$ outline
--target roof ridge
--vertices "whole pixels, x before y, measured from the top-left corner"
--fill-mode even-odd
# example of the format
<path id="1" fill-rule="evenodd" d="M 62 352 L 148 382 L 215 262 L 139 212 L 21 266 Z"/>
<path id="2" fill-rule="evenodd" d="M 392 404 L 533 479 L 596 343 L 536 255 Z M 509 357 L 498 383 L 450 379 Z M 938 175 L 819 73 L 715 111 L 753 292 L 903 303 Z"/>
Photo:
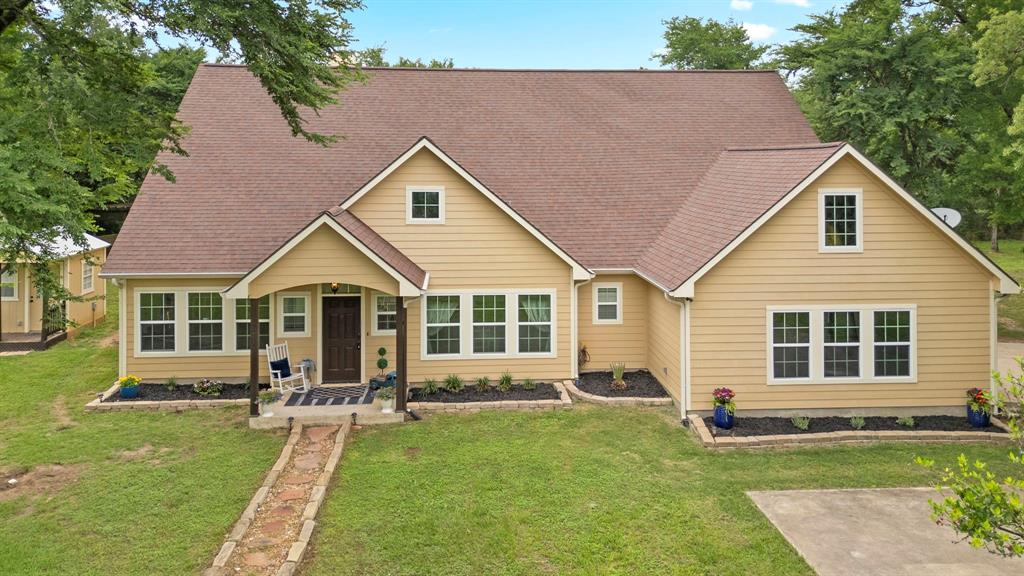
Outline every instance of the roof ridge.
<path id="1" fill-rule="evenodd" d="M 835 141 L 833 142 L 800 144 L 773 146 L 739 147 L 727 147 L 722 151 L 730 152 L 772 151 L 795 150 L 817 149 L 826 148 L 837 148 L 847 143 L 843 141 Z"/>
<path id="2" fill-rule="evenodd" d="M 520 73 L 526 72 L 533 73 L 651 73 L 674 74 L 749 74 L 778 73 L 778 69 L 736 70 L 698 69 L 677 70 L 673 69 L 666 69 L 594 68 L 582 68 L 578 69 L 566 68 L 501 68 L 479 67 L 431 68 L 403 67 L 385 67 L 363 66 L 361 70 L 384 71 L 420 72 L 497 72 Z M 202 62 L 199 66 L 208 67 L 235 68 L 247 68 L 246 64 L 215 62 Z"/>

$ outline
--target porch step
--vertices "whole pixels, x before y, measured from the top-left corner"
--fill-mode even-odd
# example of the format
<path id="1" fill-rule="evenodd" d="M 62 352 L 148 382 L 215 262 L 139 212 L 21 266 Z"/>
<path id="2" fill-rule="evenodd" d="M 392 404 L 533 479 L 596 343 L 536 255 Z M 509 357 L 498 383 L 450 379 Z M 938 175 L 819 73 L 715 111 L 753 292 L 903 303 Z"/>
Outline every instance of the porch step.
<path id="1" fill-rule="evenodd" d="M 297 413 L 280 415 L 276 410 L 273 417 L 251 417 L 248 422 L 251 429 L 261 429 L 287 428 L 289 415 L 293 418 L 293 423 L 305 426 L 330 425 L 340 425 L 351 421 L 351 412 L 357 412 L 357 424 L 362 425 L 394 424 L 404 422 L 404 415 L 400 413 L 385 414 L 378 411 L 349 410 L 342 412 L 336 407 L 329 412 L 319 413 L 314 412 L 315 407 L 307 407 Z"/>

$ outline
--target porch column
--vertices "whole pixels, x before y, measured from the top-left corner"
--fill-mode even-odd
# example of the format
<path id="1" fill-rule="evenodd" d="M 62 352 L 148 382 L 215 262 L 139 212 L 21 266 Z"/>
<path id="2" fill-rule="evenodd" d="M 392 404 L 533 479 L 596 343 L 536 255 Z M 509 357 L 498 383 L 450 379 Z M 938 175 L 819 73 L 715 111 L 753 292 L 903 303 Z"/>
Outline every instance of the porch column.
<path id="1" fill-rule="evenodd" d="M 407 315 L 402 296 L 397 296 L 396 301 L 396 367 L 397 371 L 396 394 L 396 411 L 403 412 L 406 410 L 407 398 L 407 385 L 408 381 L 407 374 Z"/>
<path id="2" fill-rule="evenodd" d="M 47 292 L 43 291 L 41 295 L 42 304 L 40 326 L 40 342 L 46 343 L 48 332 L 48 320 L 49 296 Z M 30 324 L 30 318 L 26 318 L 26 324 Z"/>
<path id="3" fill-rule="evenodd" d="M 258 400 L 259 358 L 259 299 L 249 298 L 249 310 L 250 322 L 249 327 L 250 349 L 250 371 L 249 384 L 250 416 L 259 416 Z"/>

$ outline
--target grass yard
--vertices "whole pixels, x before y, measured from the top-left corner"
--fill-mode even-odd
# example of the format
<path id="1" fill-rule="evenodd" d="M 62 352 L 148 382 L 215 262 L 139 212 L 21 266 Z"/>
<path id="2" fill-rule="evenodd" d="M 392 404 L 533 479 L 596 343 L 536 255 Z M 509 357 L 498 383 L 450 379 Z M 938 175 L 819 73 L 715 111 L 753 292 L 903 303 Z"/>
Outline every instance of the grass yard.
<path id="1" fill-rule="evenodd" d="M 461 416 L 438 415 L 404 426 L 366 428 L 353 435 L 324 508 L 305 575 L 479 575 L 575 574 L 780 575 L 813 574 L 810 569 L 743 493 L 749 489 L 922 486 L 932 483 L 935 473 L 915 465 L 912 458 L 919 454 L 952 464 L 962 450 L 995 466 L 1006 461 L 1006 447 L 982 445 L 930 445 L 896 444 L 769 451 L 709 452 L 697 446 L 667 411 L 577 406 L 566 412 L 526 413 L 492 412 Z"/>
<path id="2" fill-rule="evenodd" d="M 116 289 L 110 286 L 113 299 L 108 309 L 112 314 L 103 326 L 88 330 L 73 342 L 64 342 L 46 351 L 0 359 L 0 471 L 30 470 L 19 488 L 0 492 L 0 574 L 196 574 L 212 559 L 224 537 L 275 460 L 285 440 L 283 435 L 248 430 L 244 408 L 182 413 L 86 413 L 82 407 L 117 377 L 117 345 L 110 340 L 116 326 Z"/>
<path id="3" fill-rule="evenodd" d="M 1004 270 L 1019 282 L 1024 281 L 1024 241 L 1018 240 L 999 240 L 1000 252 L 994 253 L 989 251 L 989 241 L 976 241 L 975 245 Z M 1009 340 L 1024 341 L 1024 294 L 1005 297 L 999 304 L 999 327 L 998 332 L 1000 340 Z"/>

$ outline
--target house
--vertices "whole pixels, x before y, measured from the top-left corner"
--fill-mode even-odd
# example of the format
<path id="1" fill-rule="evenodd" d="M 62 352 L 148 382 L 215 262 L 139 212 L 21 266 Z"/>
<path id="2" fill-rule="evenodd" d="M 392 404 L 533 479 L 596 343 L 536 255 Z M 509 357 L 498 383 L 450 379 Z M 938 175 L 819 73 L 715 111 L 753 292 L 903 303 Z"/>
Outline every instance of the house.
<path id="1" fill-rule="evenodd" d="M 82 298 L 68 301 L 51 300 L 35 287 L 27 262 L 13 263 L 0 263 L 0 351 L 42 350 L 60 341 L 81 328 L 94 325 L 106 316 L 106 283 L 99 278 L 99 272 L 105 260 L 106 250 L 111 244 L 86 233 L 86 246 L 80 247 L 66 239 L 59 239 L 51 252 L 58 257 L 50 264 L 57 273 L 65 289 L 73 295 Z"/>
<path id="2" fill-rule="evenodd" d="M 614 360 L 653 373 L 683 412 L 710 410 L 713 388 L 730 386 L 742 411 L 878 412 L 913 407 L 920 413 L 962 410 L 964 389 L 988 385 L 995 358 L 996 300 L 1020 286 L 848 143 L 820 143 L 777 73 L 756 71 L 539 71 L 375 69 L 368 83 L 347 89 L 340 104 L 308 117 L 311 130 L 344 136 L 326 148 L 293 137 L 272 101 L 243 66 L 201 65 L 181 105 L 180 118 L 193 128 L 185 143 L 189 157 L 163 156 L 177 183 L 149 175 L 102 272 L 122 287 L 120 372 L 156 379 L 267 377 L 266 363 L 254 356 L 269 343 L 288 341 L 292 356 L 316 362 L 315 383 L 366 382 L 381 346 L 399 372 L 400 386 L 456 373 L 467 379 L 510 371 L 518 378 L 565 379 L 578 375 L 577 349 L 585 344 L 592 360 L 583 369 L 605 370 Z M 258 314 L 259 341 L 251 341 L 253 310 Z"/>

